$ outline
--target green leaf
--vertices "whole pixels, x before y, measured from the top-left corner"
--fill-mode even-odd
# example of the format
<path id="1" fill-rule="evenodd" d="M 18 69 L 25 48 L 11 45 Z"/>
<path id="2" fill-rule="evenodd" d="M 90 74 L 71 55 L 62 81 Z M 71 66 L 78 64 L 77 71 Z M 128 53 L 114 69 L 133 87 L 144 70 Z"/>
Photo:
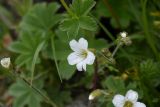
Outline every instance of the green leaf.
<path id="1" fill-rule="evenodd" d="M 20 80 L 19 79 L 16 83 L 12 84 L 10 88 L 9 89 L 9 94 L 15 97 L 13 105 L 13 107 L 23 107 L 27 105 L 29 106 L 27 107 L 40 107 L 40 103 L 41 103 L 43 99 L 42 98 L 37 92 L 27 85 L 24 81 Z"/>
<path id="2" fill-rule="evenodd" d="M 82 16 L 84 17 L 80 17 L 79 22 L 80 27 L 83 29 L 85 29 L 91 31 L 96 31 L 97 27 L 97 25 L 95 21 L 92 17 L 88 16 Z"/>
<path id="3" fill-rule="evenodd" d="M 140 72 L 141 78 L 145 80 L 146 81 L 150 81 L 146 83 L 150 84 L 149 83 L 152 85 L 154 84 L 155 85 L 157 83 L 159 83 L 160 71 L 159 73 L 160 66 L 159 65 L 160 63 L 159 62 L 155 62 L 152 60 L 149 59 L 145 61 L 140 64 Z"/>
<path id="4" fill-rule="evenodd" d="M 71 9 L 74 14 L 75 15 L 66 15 L 66 18 L 61 21 L 60 30 L 65 31 L 66 31 L 68 36 L 71 37 L 75 38 L 78 34 L 79 35 L 81 30 L 96 31 L 97 27 L 97 24 L 95 20 L 90 16 L 88 16 L 88 14 L 95 4 L 94 0 L 74 0 L 71 6 Z"/>
<path id="5" fill-rule="evenodd" d="M 44 41 L 42 37 L 43 36 L 38 33 L 34 33 L 34 36 L 32 33 L 24 32 L 22 34 L 21 32 L 20 38 L 21 36 L 20 40 L 16 41 L 18 42 L 13 42 L 8 49 L 13 52 L 18 53 L 19 53 L 19 55 L 16 60 L 17 67 L 18 65 L 19 67 L 25 64 L 26 64 L 27 68 L 28 66 L 30 70 L 32 63 L 32 61 L 35 59 L 33 59 L 37 49 L 40 44 L 42 44 L 43 40 Z M 40 58 L 36 59 L 36 63 L 40 60 L 38 59 Z"/>
<path id="6" fill-rule="evenodd" d="M 107 88 L 111 91 L 115 93 L 117 93 L 124 94 L 125 92 L 125 85 L 123 80 L 119 78 L 116 78 L 112 76 L 109 76 L 106 80 L 102 82 L 103 87 Z"/>
<path id="7" fill-rule="evenodd" d="M 61 19 L 61 15 L 57 14 L 54 13 L 59 9 L 59 6 L 60 8 L 59 4 L 55 3 L 51 3 L 47 5 L 46 3 L 39 3 L 41 4 L 36 4 L 23 18 L 22 22 L 20 24 L 20 28 L 24 30 L 38 31 L 43 33 L 48 31 L 50 29 L 54 27 Z"/>
<path id="8" fill-rule="evenodd" d="M 60 41 L 61 40 L 55 40 L 55 44 L 56 56 L 58 60 L 66 60 L 71 51 L 70 46 L 69 48 L 69 43 L 65 43 Z"/>
<path id="9" fill-rule="evenodd" d="M 62 60 L 59 64 L 60 73 L 62 77 L 62 78 L 67 80 L 71 78 L 75 72 L 76 71 L 75 67 L 68 64 L 67 60 L 63 61 Z"/>
<path id="10" fill-rule="evenodd" d="M 87 15 L 91 9 L 95 6 L 96 2 L 93 0 L 73 0 L 71 7 L 71 10 L 78 16 L 80 16 Z"/>
<path id="11" fill-rule="evenodd" d="M 63 20 L 60 26 L 60 30 L 65 31 L 66 31 L 68 36 L 70 37 L 74 37 L 74 38 L 78 35 L 79 35 L 81 29 L 91 31 L 96 31 L 97 27 L 96 21 L 91 17 L 89 16 L 84 16 L 77 19 L 75 18 L 67 18 Z"/>
<path id="12" fill-rule="evenodd" d="M 89 48 L 94 48 L 98 50 L 102 50 L 100 49 L 104 48 L 108 47 L 107 41 L 103 39 L 90 39 L 89 42 Z"/>
<path id="13" fill-rule="evenodd" d="M 79 29 L 79 20 L 77 19 L 67 19 L 63 20 L 63 21 L 60 27 L 62 31 L 67 31 L 67 35 L 70 37 L 76 37 L 78 35 Z"/>

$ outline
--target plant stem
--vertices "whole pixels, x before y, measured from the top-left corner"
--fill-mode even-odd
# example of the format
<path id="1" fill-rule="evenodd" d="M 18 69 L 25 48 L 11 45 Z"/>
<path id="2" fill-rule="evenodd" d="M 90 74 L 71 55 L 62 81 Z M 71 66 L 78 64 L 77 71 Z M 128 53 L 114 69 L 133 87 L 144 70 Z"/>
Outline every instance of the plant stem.
<path id="1" fill-rule="evenodd" d="M 74 14 L 73 13 L 68 6 L 64 0 L 60 0 L 61 3 L 69 14 L 73 16 Z"/>
<path id="2" fill-rule="evenodd" d="M 147 0 L 141 0 L 142 12 L 142 17 L 143 21 L 142 19 L 143 23 L 143 28 L 145 33 L 146 39 L 148 43 L 148 44 L 152 50 L 158 60 L 160 60 L 159 54 L 155 46 L 154 41 L 149 31 L 148 24 L 148 20 L 146 14 L 146 10 Z"/>
<path id="3" fill-rule="evenodd" d="M 16 25 L 15 27 L 12 22 L 5 16 L 4 16 L 2 12 L 0 12 L 0 19 L 5 23 L 8 28 L 13 30 L 16 29 Z"/>
<path id="4" fill-rule="evenodd" d="M 50 104 L 51 105 L 53 106 L 51 107 L 57 107 L 57 106 L 49 97 L 44 94 L 37 88 L 32 85 L 30 85 L 30 83 L 24 78 L 20 77 L 27 85 L 38 93 L 45 99 L 46 99 L 46 102 Z"/>
<path id="5" fill-rule="evenodd" d="M 57 71 L 58 71 L 58 74 L 60 78 L 61 83 L 62 81 L 62 80 L 60 72 L 57 61 L 55 48 L 54 40 L 54 36 L 52 37 L 51 38 L 51 44 L 52 50 L 54 57 L 54 59 Z"/>
<path id="6" fill-rule="evenodd" d="M 93 89 L 94 91 L 97 87 L 98 74 L 98 66 L 97 57 L 95 60 L 94 67 L 94 71 L 93 84 Z"/>
<path id="7" fill-rule="evenodd" d="M 119 28 L 121 28 L 121 25 L 117 15 L 116 15 L 108 1 L 109 0 L 103 0 L 103 1 L 107 8 L 110 12 L 115 20 Z"/>
<path id="8" fill-rule="evenodd" d="M 36 62 L 38 57 L 39 53 L 44 45 L 45 43 L 45 41 L 42 41 L 38 46 L 33 57 L 33 59 L 31 67 L 31 86 L 33 84 L 34 74 Z"/>
<path id="9" fill-rule="evenodd" d="M 50 104 L 51 105 L 53 106 L 51 107 L 57 107 L 57 106 L 49 97 L 44 94 L 37 88 L 33 85 L 31 85 L 29 81 L 28 81 L 24 78 L 18 75 L 16 75 L 11 72 L 10 73 L 11 75 L 16 78 L 16 77 L 20 79 L 25 83 L 26 83 L 26 84 L 28 87 L 33 89 L 34 90 L 46 100 L 46 103 Z"/>
<path id="10" fill-rule="evenodd" d="M 113 42 L 115 39 L 114 37 L 104 25 L 99 21 L 96 17 L 90 14 L 93 18 L 94 17 L 94 18 L 99 25 L 108 36 Z"/>
<path id="11" fill-rule="evenodd" d="M 111 56 L 114 57 L 114 56 L 120 47 L 122 43 L 120 43 L 122 42 L 118 43 Z"/>

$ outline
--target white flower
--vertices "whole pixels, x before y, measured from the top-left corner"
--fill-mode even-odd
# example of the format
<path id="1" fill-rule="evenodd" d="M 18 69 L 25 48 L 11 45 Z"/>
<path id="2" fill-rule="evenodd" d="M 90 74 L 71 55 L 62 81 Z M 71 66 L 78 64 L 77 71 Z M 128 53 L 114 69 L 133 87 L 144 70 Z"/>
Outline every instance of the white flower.
<path id="1" fill-rule="evenodd" d="M 89 65 L 93 64 L 95 59 L 95 55 L 90 51 L 88 49 L 88 44 L 87 40 L 83 39 L 85 38 L 80 38 L 79 41 L 73 40 L 71 40 L 69 44 L 71 48 L 74 52 L 73 52 L 69 55 L 67 59 L 69 64 L 71 65 L 75 65 L 75 63 L 78 70 L 79 71 L 84 71 L 82 70 L 86 71 L 86 67 L 87 63 Z"/>
<path id="2" fill-rule="evenodd" d="M 114 96 L 113 100 L 112 101 L 115 107 L 145 107 L 147 106 L 143 103 L 139 102 L 137 102 L 138 98 L 138 93 L 136 91 L 130 90 L 126 93 L 126 95 L 125 96 L 119 95 L 119 94 Z"/>
<path id="3" fill-rule="evenodd" d="M 5 68 L 9 68 L 10 64 L 10 58 L 2 58 L 1 61 L 1 65 Z"/>
<path id="4" fill-rule="evenodd" d="M 123 38 L 127 37 L 127 32 L 120 32 L 121 37 Z"/>

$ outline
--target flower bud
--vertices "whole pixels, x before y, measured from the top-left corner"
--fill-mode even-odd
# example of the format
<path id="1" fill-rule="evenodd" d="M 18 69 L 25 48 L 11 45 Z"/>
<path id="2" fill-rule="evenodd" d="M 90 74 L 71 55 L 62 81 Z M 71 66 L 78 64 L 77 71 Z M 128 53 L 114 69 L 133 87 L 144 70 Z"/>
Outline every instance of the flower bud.
<path id="1" fill-rule="evenodd" d="M 132 44 L 132 42 L 130 38 L 128 37 L 127 36 L 127 32 L 121 32 L 120 34 L 121 38 L 121 42 L 128 46 Z"/>
<path id="2" fill-rule="evenodd" d="M 5 68 L 9 68 L 11 60 L 10 62 L 10 58 L 2 58 L 1 61 L 1 65 Z"/>
<path id="3" fill-rule="evenodd" d="M 89 96 L 89 100 L 92 100 L 96 98 L 97 97 L 101 96 L 103 94 L 101 90 L 99 89 L 95 89 L 97 90 L 92 91 Z"/>

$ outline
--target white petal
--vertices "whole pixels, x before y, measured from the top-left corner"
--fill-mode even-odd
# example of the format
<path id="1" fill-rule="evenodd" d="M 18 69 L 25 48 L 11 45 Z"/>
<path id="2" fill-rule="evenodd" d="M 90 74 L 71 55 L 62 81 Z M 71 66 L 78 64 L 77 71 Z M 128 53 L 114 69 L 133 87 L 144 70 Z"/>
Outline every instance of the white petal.
<path id="1" fill-rule="evenodd" d="M 145 107 L 147 106 L 143 103 L 137 102 L 134 104 L 134 107 Z"/>
<path id="2" fill-rule="evenodd" d="M 10 58 L 4 58 L 2 59 L 1 60 L 1 65 L 5 68 L 9 68 L 10 64 Z"/>
<path id="3" fill-rule="evenodd" d="M 79 57 L 76 52 L 74 52 L 70 54 L 67 59 L 69 64 L 72 65 L 76 64 L 82 61 L 84 59 L 80 57 Z"/>
<path id="4" fill-rule="evenodd" d="M 87 50 L 88 46 L 88 41 L 86 39 L 82 38 L 80 38 L 78 42 L 79 42 L 79 47 L 81 47 L 83 49 Z"/>
<path id="5" fill-rule="evenodd" d="M 86 71 L 86 63 L 84 63 L 83 66 L 83 70 Z"/>
<path id="6" fill-rule="evenodd" d="M 137 101 L 138 97 L 138 93 L 136 91 L 130 90 L 129 90 L 126 95 L 126 99 L 132 101 L 133 103 Z"/>
<path id="7" fill-rule="evenodd" d="M 125 102 L 125 97 L 121 95 L 115 95 L 112 101 L 112 103 L 113 103 L 115 107 L 123 107 L 123 106 Z"/>
<path id="8" fill-rule="evenodd" d="M 76 65 L 78 71 L 83 71 L 83 62 L 81 62 Z"/>
<path id="9" fill-rule="evenodd" d="M 85 60 L 86 63 L 90 65 L 92 65 L 94 63 L 95 57 L 95 56 L 92 52 L 88 51 L 87 58 Z"/>
<path id="10" fill-rule="evenodd" d="M 72 50 L 75 51 L 79 51 L 80 50 L 79 47 L 79 43 L 75 40 L 71 40 L 69 44 Z"/>

